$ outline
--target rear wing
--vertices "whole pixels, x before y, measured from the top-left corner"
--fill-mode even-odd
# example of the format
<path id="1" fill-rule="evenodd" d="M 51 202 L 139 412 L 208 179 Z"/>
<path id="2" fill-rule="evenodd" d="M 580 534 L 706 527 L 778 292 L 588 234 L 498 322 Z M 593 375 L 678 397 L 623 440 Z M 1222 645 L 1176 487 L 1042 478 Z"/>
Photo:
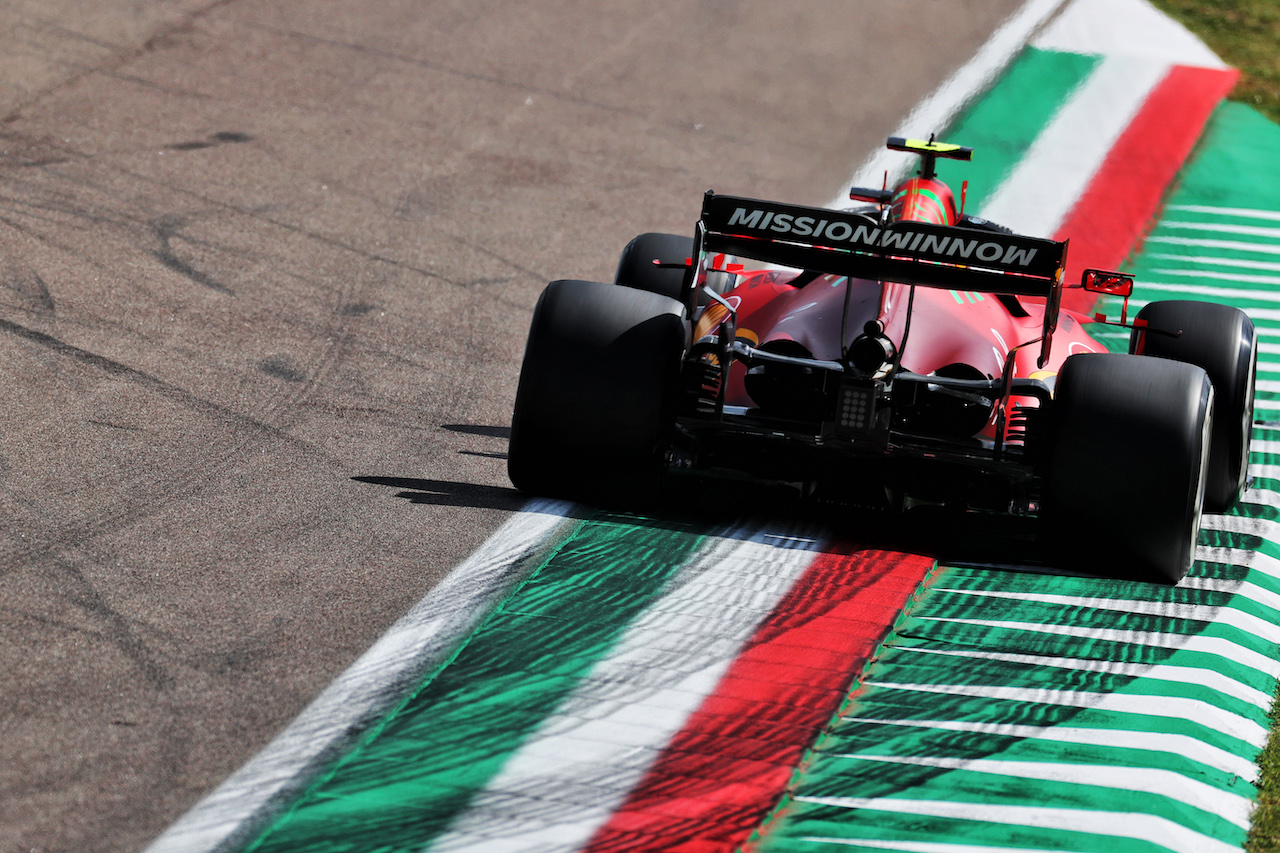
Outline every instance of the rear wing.
<path id="1" fill-rule="evenodd" d="M 701 251 L 743 256 L 768 263 L 859 278 L 959 290 L 1050 298 L 1061 279 L 1068 243 L 968 228 L 913 222 L 884 223 L 868 215 L 706 193 L 699 229 Z"/>

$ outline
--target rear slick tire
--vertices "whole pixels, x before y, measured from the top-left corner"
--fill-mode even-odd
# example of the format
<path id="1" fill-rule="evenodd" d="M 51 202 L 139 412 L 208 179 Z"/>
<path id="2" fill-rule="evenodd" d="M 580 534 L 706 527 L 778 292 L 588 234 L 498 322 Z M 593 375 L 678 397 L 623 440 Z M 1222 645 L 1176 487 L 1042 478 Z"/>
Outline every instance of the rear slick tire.
<path id="1" fill-rule="evenodd" d="M 685 262 L 694 256 L 695 244 L 691 237 L 661 233 L 645 233 L 634 238 L 622 251 L 614 283 L 668 296 L 680 301 L 686 272 Z M 739 279 L 737 274 L 718 270 L 708 270 L 705 275 L 704 285 L 717 293 L 724 294 L 735 288 Z M 694 298 L 695 305 L 706 305 L 711 298 L 700 288 Z M 735 259 L 725 255 L 723 262 L 732 263 Z M 665 266 L 655 265 L 654 260 Z"/>
<path id="2" fill-rule="evenodd" d="M 550 283 L 537 302 L 524 356 L 513 414 L 508 459 L 508 474 L 516 487 L 527 493 L 591 502 L 633 504 L 656 495 L 662 472 L 661 447 L 673 426 L 681 360 L 687 346 L 688 328 L 684 306 L 669 297 L 611 284 L 562 280 Z"/>
<path id="3" fill-rule="evenodd" d="M 1049 552 L 1091 570 L 1102 567 L 1104 571 L 1175 584 L 1185 576 L 1193 563 L 1207 481 L 1215 391 L 1203 368 L 1170 360 L 1137 355 L 1079 354 L 1066 359 L 1057 379 L 1054 404 L 1054 431 L 1043 508 Z"/>
<path id="4" fill-rule="evenodd" d="M 1207 372 L 1215 390 L 1215 418 L 1205 510 L 1217 513 L 1227 511 L 1236 504 L 1246 488 L 1253 416 L 1257 356 L 1256 335 L 1251 319 L 1239 309 L 1215 303 L 1173 300 L 1148 303 L 1136 316 L 1147 323 L 1147 328 L 1135 328 L 1131 334 L 1130 349 L 1132 353 L 1171 359 L 1199 366 Z"/>
<path id="5" fill-rule="evenodd" d="M 660 233 L 645 233 L 634 238 L 623 250 L 615 276 L 615 283 L 680 300 L 685 276 L 684 262 L 692 256 L 695 243 L 691 237 Z M 656 266 L 655 260 L 665 265 L 681 265 L 677 266 Z"/>

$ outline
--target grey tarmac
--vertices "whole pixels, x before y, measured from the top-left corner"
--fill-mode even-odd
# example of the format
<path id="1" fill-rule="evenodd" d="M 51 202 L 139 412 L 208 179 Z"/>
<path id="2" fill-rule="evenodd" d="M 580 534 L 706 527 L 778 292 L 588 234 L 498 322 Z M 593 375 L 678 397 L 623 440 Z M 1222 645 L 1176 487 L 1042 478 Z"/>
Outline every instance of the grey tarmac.
<path id="1" fill-rule="evenodd" d="M 539 290 L 554 277 L 610 278 L 620 249 L 639 231 L 691 231 L 704 189 L 820 206 L 937 83 L 966 61 L 1020 4 L 1017 0 L 811 0 L 801 3 L 664 0 L 648 3 L 355 0 L 0 0 L 0 567 L 0 851 L 127 851 L 141 848 L 250 757 L 523 502 L 505 477 L 505 438 L 527 323 Z"/>

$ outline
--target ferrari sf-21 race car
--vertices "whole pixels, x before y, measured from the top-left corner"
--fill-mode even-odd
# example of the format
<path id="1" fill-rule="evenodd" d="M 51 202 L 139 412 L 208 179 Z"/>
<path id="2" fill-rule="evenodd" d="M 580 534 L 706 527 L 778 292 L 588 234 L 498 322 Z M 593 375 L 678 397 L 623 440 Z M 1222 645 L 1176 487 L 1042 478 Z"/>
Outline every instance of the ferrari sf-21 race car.
<path id="1" fill-rule="evenodd" d="M 1127 308 L 1134 279 L 1116 271 L 1086 270 L 1077 285 L 1062 282 L 1068 243 L 1025 236 L 964 213 L 935 171 L 936 157 L 969 160 L 971 148 L 892 137 L 888 147 L 921 156 L 920 173 L 892 189 L 853 189 L 862 206 L 840 211 L 706 193 L 693 237 L 644 233 L 624 248 L 614 283 L 564 280 L 550 282 L 535 307 L 513 412 L 508 474 L 521 491 L 588 501 L 654 493 L 673 473 L 788 484 L 812 499 L 900 513 L 924 505 L 1031 518 L 1046 551 L 1063 559 L 1115 553 L 1141 573 L 1176 584 L 1192 562 L 1202 510 L 1224 512 L 1239 500 L 1246 487 L 1257 351 L 1253 324 L 1243 312 L 1225 305 L 1183 301 L 1150 301 L 1130 321 Z M 1118 324 L 1131 329 L 1128 354 L 1110 354 L 1086 331 L 1093 318 L 1062 306 L 1064 288 L 1125 298 Z"/>

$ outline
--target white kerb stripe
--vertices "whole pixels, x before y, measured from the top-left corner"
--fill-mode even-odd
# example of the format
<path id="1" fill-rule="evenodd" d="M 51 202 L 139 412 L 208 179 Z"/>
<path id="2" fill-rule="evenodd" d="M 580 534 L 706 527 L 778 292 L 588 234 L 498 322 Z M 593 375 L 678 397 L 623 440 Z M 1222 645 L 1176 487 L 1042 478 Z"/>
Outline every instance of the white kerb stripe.
<path id="1" fill-rule="evenodd" d="M 1280 254 L 1280 244 L 1213 239 L 1207 238 L 1203 239 L 1161 236 L 1147 237 L 1147 243 L 1160 243 L 1164 244 L 1194 246 L 1204 248 L 1215 248 L 1266 254 Z"/>
<path id="2" fill-rule="evenodd" d="M 1255 452 L 1271 453 L 1280 455 L 1280 441 L 1267 440 L 1263 439 L 1256 439 L 1251 442 L 1251 449 Z M 1263 492 L 1274 496 L 1273 501 L 1267 504 L 1273 506 L 1280 506 L 1280 495 L 1269 490 L 1262 490 Z"/>
<path id="3" fill-rule="evenodd" d="M 1207 702 L 1181 697 L 1138 694 L 1103 693 L 1098 692 L 984 685 L 905 683 L 866 681 L 866 685 L 885 690 L 897 690 L 1051 705 L 1160 717 L 1194 722 L 1260 749 L 1266 742 L 1267 730 L 1254 721 L 1223 710 Z"/>
<path id="4" fill-rule="evenodd" d="M 913 137 L 943 132 L 958 112 L 990 86 L 1018 52 L 1022 50 L 1028 38 L 1064 4 L 1065 0 L 1028 0 L 1017 13 L 1005 22 L 967 63 L 956 71 L 927 98 L 916 105 L 903 122 L 890 136 Z M 912 157 L 879 147 L 855 172 L 849 182 L 826 207 L 837 208 L 849 207 L 849 186 L 865 186 L 880 187 L 887 171 L 891 187 L 902 174 L 915 167 Z"/>
<path id="5" fill-rule="evenodd" d="M 1060 725 L 1040 726 L 1018 724 L 928 720 L 859 718 L 847 716 L 841 722 L 944 730 L 1087 746 L 1110 747 L 1122 746 L 1126 748 L 1164 753 L 1182 757 L 1251 782 L 1257 777 L 1257 766 L 1250 760 L 1190 736 L 1182 734 L 1111 728 L 1092 728 Z"/>
<path id="6" fill-rule="evenodd" d="M 1254 583 L 1214 578 L 1196 578 L 1188 577 L 1179 583 L 1179 587 L 1187 589 L 1203 589 L 1226 593 L 1255 602 L 1264 607 L 1280 612 L 1280 593 L 1266 589 Z M 1202 555 L 1198 552 L 1197 559 L 1204 560 L 1211 559 L 1208 554 Z M 1208 547 L 1202 550 L 1209 551 Z"/>
<path id="7" fill-rule="evenodd" d="M 1097 641 L 1125 643 L 1200 652 L 1216 655 L 1226 660 L 1252 669 L 1271 677 L 1280 677 L 1280 662 L 1269 656 L 1258 653 L 1230 640 L 1201 634 L 1181 634 L 1170 632 L 1155 632 L 1008 621 L 971 619 L 958 619 L 920 616 L 921 620 L 1036 632 Z"/>
<path id="8" fill-rule="evenodd" d="M 1266 271 L 1280 271 L 1280 263 L 1260 261 L 1241 260 L 1217 256 L 1197 255 L 1187 255 L 1171 253 L 1153 253 L 1144 254 L 1144 259 L 1154 259 L 1178 261 L 1186 264 L 1204 266 L 1219 266 Z"/>
<path id="9" fill-rule="evenodd" d="M 962 843 L 903 841 L 875 839 L 852 838 L 831 838 L 808 836 L 799 840 L 843 846 L 888 850 L 894 853 L 1061 853 L 1061 849 L 1054 851 L 1036 848 L 973 845 Z"/>
<path id="10" fill-rule="evenodd" d="M 1053 235 L 1082 195 L 1114 145 L 1145 102 L 1151 91 L 1167 74 L 1168 64 L 1122 56 L 1103 57 L 1098 66 L 1039 135 L 1006 181 L 982 207 L 981 215 L 1023 233 Z"/>
<path id="11" fill-rule="evenodd" d="M 1280 295 L 1262 288 L 1254 289 L 1239 287 L 1220 287 L 1215 284 L 1195 284 L 1188 282 L 1143 282 L 1141 287 L 1147 291 L 1157 291 L 1163 293 L 1193 293 L 1198 296 L 1215 296 L 1221 300 L 1247 300 L 1253 302 L 1280 302 Z M 1276 309 L 1254 309 L 1254 307 L 1245 307 L 1243 311 L 1254 319 L 1265 319 L 1265 313 Z M 1137 301 L 1133 301 L 1128 303 L 1131 312 L 1137 305 Z M 1203 273 L 1196 278 L 1217 278 Z M 1223 277 L 1227 280 L 1240 280 L 1239 277 Z"/>
<path id="12" fill-rule="evenodd" d="M 1161 221 L 1156 228 L 1160 230 L 1166 229 L 1195 230 L 1216 233 L 1226 233 L 1247 236 L 1257 236 L 1280 241 L 1280 228 L 1257 226 L 1231 225 L 1183 221 Z"/>
<path id="13" fill-rule="evenodd" d="M 1169 205 L 1165 210 L 1174 211 L 1175 210 L 1244 218 L 1254 218 L 1275 221 L 1280 221 L 1280 211 L 1229 207 L 1222 207 L 1188 204 L 1180 204 L 1178 205 Z"/>
<path id="14" fill-rule="evenodd" d="M 1178 294 L 1193 294 L 1227 299 L 1244 300 L 1259 302 L 1280 302 L 1280 295 L 1268 290 L 1224 287 L 1210 284 L 1199 284 L 1188 282 L 1160 282 L 1143 280 L 1139 286 L 1144 290 Z M 1200 272 L 1195 273 L 1187 272 L 1186 275 L 1200 279 L 1216 278 L 1228 281 L 1243 281 L 1243 277 L 1234 275 L 1218 276 Z M 1245 308 L 1246 313 L 1255 319 L 1261 319 L 1259 309 Z M 1131 310 L 1137 305 L 1137 301 L 1130 301 Z M 1173 275 L 1182 275 L 1182 272 L 1174 271 Z"/>
<path id="15" fill-rule="evenodd" d="M 1059 808 L 1047 805 L 1021 806 L 888 798 L 822 797 L 796 797 L 797 802 L 837 808 L 867 810 L 1057 830 L 1074 831 L 1139 840 L 1162 846 L 1176 853 L 1241 853 L 1238 846 L 1225 843 L 1158 816 L 1131 812 L 1112 812 Z M 807 841 L 840 843 L 840 839 L 808 835 Z"/>
<path id="16" fill-rule="evenodd" d="M 1209 514 L 1202 517 L 1202 529 L 1226 531 L 1259 536 L 1275 541 L 1280 541 L 1280 522 L 1271 519 L 1240 516 L 1213 514 Z"/>
<path id="17" fill-rule="evenodd" d="M 1183 604 L 1144 600 L 1136 600 L 984 590 L 945 589 L 939 590 L 954 594 L 1025 601 L 1032 601 L 1069 607 L 1109 610 L 1128 613 L 1210 622 L 1236 627 L 1275 643 L 1280 643 L 1280 626 L 1274 621 L 1257 617 L 1234 608 L 1194 604 Z M 1214 520 L 1225 517 L 1204 515 L 1201 526 L 1206 529 L 1215 529 Z M 1238 527 L 1242 525 L 1222 525 L 1219 529 Z"/>
<path id="18" fill-rule="evenodd" d="M 1154 275 L 1165 275 L 1182 276 L 1211 279 L 1215 280 L 1269 284 L 1280 284 L 1280 277 L 1234 272 L 1221 272 L 1201 269 L 1161 268 L 1155 268 L 1150 271 Z M 1254 298 L 1268 298 L 1255 293 Z M 1248 298 L 1247 295 L 1240 298 Z M 1228 292 L 1223 290 L 1224 295 Z"/>
<path id="19" fill-rule="evenodd" d="M 1248 829 L 1252 800 L 1172 771 L 1154 768 L 1053 762 L 914 756 L 898 756 L 835 753 L 834 757 L 846 759 L 929 767 L 1033 780 L 1092 786 L 1131 792 L 1160 795 L 1221 817 L 1241 828 Z"/>
<path id="20" fill-rule="evenodd" d="M 578 850 L 606 823 L 675 735 L 714 689 L 762 618 L 774 609 L 815 558 L 816 540 L 783 538 L 801 547 L 778 548 L 770 543 L 778 539 L 778 529 L 751 530 L 735 529 L 703 550 L 671 580 L 664 595 L 648 607 L 646 612 L 662 611 L 663 619 L 638 618 L 557 710 L 547 718 L 431 847 L 432 851 L 483 850 L 487 853 L 537 849 Z M 759 618 L 744 618 L 740 609 L 731 614 L 717 602 L 737 599 L 745 583 Z M 673 618 L 681 618 L 679 634 L 673 632 Z M 660 654 L 655 654 L 655 641 L 664 644 Z"/>
<path id="21" fill-rule="evenodd" d="M 1014 653 L 967 650 L 933 649 L 922 647 L 901 647 L 897 651 L 925 654 L 932 654 L 1073 670 L 1080 672 L 1093 672 L 1191 685 L 1211 690 L 1265 711 L 1270 709 L 1272 702 L 1271 694 L 1257 690 L 1214 670 L 1202 667 L 1165 664 L 1149 664 Z"/>

